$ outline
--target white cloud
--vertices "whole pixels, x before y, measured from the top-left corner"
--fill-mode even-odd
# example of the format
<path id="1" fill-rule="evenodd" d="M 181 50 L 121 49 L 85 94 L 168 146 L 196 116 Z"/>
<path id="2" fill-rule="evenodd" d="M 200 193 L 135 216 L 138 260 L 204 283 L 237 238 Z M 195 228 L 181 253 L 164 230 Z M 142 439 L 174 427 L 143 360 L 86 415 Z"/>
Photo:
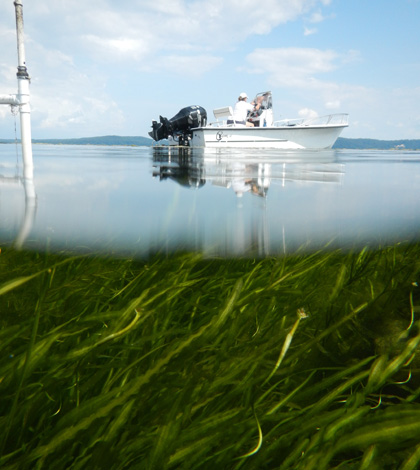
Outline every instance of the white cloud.
<path id="1" fill-rule="evenodd" d="M 309 108 L 304 108 L 298 111 L 299 118 L 300 117 L 306 119 L 312 119 L 318 117 L 318 113 L 316 111 Z"/>
<path id="2" fill-rule="evenodd" d="M 331 50 L 324 50 L 305 48 L 278 48 L 276 49 L 257 49 L 246 57 L 247 62 L 251 64 L 259 63 L 258 73 L 267 75 L 269 82 L 277 86 L 299 88 L 322 88 L 326 85 L 314 78 L 317 75 L 333 71 L 337 67 L 336 63 L 339 57 L 337 53 Z"/>
<path id="3" fill-rule="evenodd" d="M 317 33 L 319 31 L 315 28 L 310 28 L 304 27 L 304 35 L 307 36 Z"/>
<path id="4" fill-rule="evenodd" d="M 61 132 L 61 136 L 66 136 L 68 128 L 72 129 L 72 132 L 77 132 L 76 136 L 89 134 L 89 128 L 92 133 L 92 124 L 103 129 L 107 129 L 110 134 L 117 129 L 121 131 L 124 123 L 124 118 L 116 103 L 102 99 L 96 98 L 82 98 L 78 101 L 71 97 L 37 95 L 33 97 L 33 123 L 41 129 Z"/>
<path id="5" fill-rule="evenodd" d="M 0 81 L 4 83 L 7 82 L 11 82 L 11 78 L 12 76 L 15 84 L 16 84 L 16 81 L 14 80 L 16 76 L 17 68 L 16 66 L 12 66 L 8 64 L 4 63 L 0 63 Z M 2 89 L 2 94 L 4 91 L 4 89 Z"/>
<path id="6" fill-rule="evenodd" d="M 0 106 L 0 119 L 10 118 L 11 113 L 11 109 L 10 106 L 7 106 L 4 105 Z"/>
<path id="7" fill-rule="evenodd" d="M 95 127 L 106 129 L 111 133 L 111 129 L 122 129 L 124 122 L 124 117 L 122 111 L 113 99 L 106 92 L 103 78 L 80 72 L 70 64 L 66 63 L 57 71 L 50 69 L 51 74 L 47 80 L 43 80 L 38 74 L 38 66 L 34 68 L 34 77 L 31 87 L 31 102 L 33 127 L 41 130 L 44 135 L 56 131 L 64 138 L 69 134 L 73 136 L 81 136 L 89 134 L 95 135 Z M 60 77 L 61 72 L 65 78 Z"/>
<path id="8" fill-rule="evenodd" d="M 309 21 L 312 23 L 319 23 L 323 21 L 325 19 L 321 12 L 320 13 L 319 11 L 314 13 L 310 16 Z"/>
<path id="9" fill-rule="evenodd" d="M 345 54 L 340 57 L 342 64 L 347 64 L 357 62 L 362 62 L 362 57 L 360 51 L 351 49 Z"/>
<path id="10" fill-rule="evenodd" d="M 81 38 L 85 45 L 96 58 L 108 62 L 111 60 L 133 60 L 140 61 L 145 59 L 149 53 L 147 46 L 144 40 L 136 38 L 125 37 L 105 38 L 92 34 L 84 35 Z"/>
<path id="11" fill-rule="evenodd" d="M 341 105 L 341 101 L 338 99 L 331 101 L 327 101 L 325 104 L 325 108 L 331 110 L 333 110 L 340 109 Z"/>
<path id="12" fill-rule="evenodd" d="M 101 48 L 103 54 L 112 53 L 117 49 L 123 49 L 127 59 L 137 59 L 144 56 L 147 50 L 152 55 L 161 50 L 181 49 L 188 50 L 193 43 L 196 48 L 213 48 L 232 46 L 252 35 L 265 35 L 280 24 L 295 20 L 326 2 L 319 0 L 291 0 L 287 2 L 280 2 L 276 0 L 214 0 L 210 2 L 184 0 L 132 1 L 114 3 L 104 0 L 93 0 L 83 3 L 79 0 L 71 0 L 64 2 L 49 3 L 49 8 L 39 8 L 35 10 L 36 21 L 54 24 L 54 28 L 60 28 L 60 34 L 67 39 L 60 44 L 60 49 L 74 50 L 86 47 L 86 41 L 95 45 L 91 52 L 96 55 Z M 316 15 L 323 15 L 317 11 Z M 139 49 L 142 53 L 139 57 Z"/>
<path id="13" fill-rule="evenodd" d="M 165 56 L 158 62 L 154 62 L 154 70 L 161 70 L 170 71 L 174 74 L 178 74 L 185 77 L 196 78 L 201 77 L 215 67 L 220 65 L 224 60 L 220 57 L 207 55 L 193 56 L 169 55 L 171 56 Z"/>

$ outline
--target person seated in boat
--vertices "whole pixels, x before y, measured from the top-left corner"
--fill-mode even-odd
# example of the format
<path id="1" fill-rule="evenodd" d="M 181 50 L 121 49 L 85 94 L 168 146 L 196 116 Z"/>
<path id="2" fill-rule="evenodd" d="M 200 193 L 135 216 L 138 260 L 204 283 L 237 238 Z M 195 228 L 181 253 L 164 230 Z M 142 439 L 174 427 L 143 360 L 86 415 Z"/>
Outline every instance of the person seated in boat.
<path id="1" fill-rule="evenodd" d="M 266 98 L 266 94 L 257 96 L 254 101 L 255 103 L 254 109 L 249 113 L 248 118 L 248 122 L 252 123 L 255 127 L 260 127 L 260 117 L 263 111 L 264 105 L 264 101 Z"/>
<path id="2" fill-rule="evenodd" d="M 239 96 L 234 108 L 233 113 L 232 119 L 227 120 L 227 124 L 240 124 L 245 125 L 249 127 L 254 127 L 253 123 L 247 121 L 248 113 L 260 108 L 261 103 L 254 103 L 256 102 L 248 103 L 247 101 L 248 97 L 246 93 L 242 92 Z"/>

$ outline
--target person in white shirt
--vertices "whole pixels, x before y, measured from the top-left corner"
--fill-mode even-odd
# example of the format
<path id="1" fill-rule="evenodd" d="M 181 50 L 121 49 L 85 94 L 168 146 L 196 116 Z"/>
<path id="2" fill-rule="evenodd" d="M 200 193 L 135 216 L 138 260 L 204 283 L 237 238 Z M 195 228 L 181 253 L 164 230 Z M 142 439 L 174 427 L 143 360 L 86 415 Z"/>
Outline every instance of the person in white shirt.
<path id="1" fill-rule="evenodd" d="M 234 108 L 233 113 L 232 119 L 228 120 L 226 124 L 240 124 L 245 125 L 249 127 L 254 127 L 253 123 L 247 121 L 247 114 L 255 109 L 258 110 L 260 106 L 260 103 L 255 104 L 254 102 L 250 103 L 247 102 L 248 97 L 246 93 L 242 92 L 239 96 Z"/>

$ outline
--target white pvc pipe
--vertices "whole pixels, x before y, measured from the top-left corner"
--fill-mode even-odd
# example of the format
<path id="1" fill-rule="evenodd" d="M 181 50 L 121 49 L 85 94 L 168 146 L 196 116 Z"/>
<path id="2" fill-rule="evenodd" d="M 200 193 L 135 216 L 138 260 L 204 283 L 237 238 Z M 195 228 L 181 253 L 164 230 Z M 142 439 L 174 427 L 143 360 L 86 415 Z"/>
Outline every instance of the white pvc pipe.
<path id="1" fill-rule="evenodd" d="M 15 95 L 0 95 L 0 104 L 15 105 L 19 105 L 19 101 L 17 96 Z"/>
<path id="2" fill-rule="evenodd" d="M 23 7 L 22 0 L 15 0 L 14 3 L 15 7 L 16 21 L 17 39 L 18 57 L 18 66 L 26 68 L 25 55 L 24 42 L 23 19 Z"/>
<path id="3" fill-rule="evenodd" d="M 18 70 L 17 74 L 18 88 L 18 95 L 4 94 L 0 95 L 0 104 L 4 104 L 14 106 L 19 106 L 22 148 L 24 171 L 24 179 L 33 179 L 33 163 L 30 110 L 30 95 L 29 90 L 30 78 L 27 71 L 25 57 L 23 23 L 23 7 L 22 0 L 14 0 L 16 20 L 17 43 L 18 59 Z"/>
<path id="4" fill-rule="evenodd" d="M 24 43 L 23 24 L 22 0 L 14 0 L 16 19 L 17 42 L 18 56 L 18 70 L 17 74 L 18 88 L 18 92 L 16 95 L 10 94 L 0 94 L 0 105 L 2 104 L 19 107 L 20 117 L 21 137 L 23 160 L 23 181 L 25 192 L 25 218 L 15 242 L 16 248 L 21 248 L 31 229 L 35 215 L 37 203 L 33 175 L 33 164 L 30 111 L 30 95 L 29 90 L 30 78 L 26 70 Z"/>
<path id="5" fill-rule="evenodd" d="M 31 122 L 29 98 L 29 79 L 18 79 L 18 93 L 20 104 L 20 117 L 21 137 L 23 160 L 24 179 L 25 178 L 33 179 L 33 162 L 32 149 L 31 126 Z"/>
<path id="6" fill-rule="evenodd" d="M 25 58 L 24 40 L 23 19 L 23 7 L 22 0 L 14 0 L 16 19 L 17 42 L 18 58 L 18 70 L 17 74 L 18 84 L 18 95 L 20 116 L 22 149 L 24 168 L 24 178 L 29 179 L 33 178 L 33 162 L 32 147 L 31 128 L 29 90 L 30 77 L 27 72 Z"/>

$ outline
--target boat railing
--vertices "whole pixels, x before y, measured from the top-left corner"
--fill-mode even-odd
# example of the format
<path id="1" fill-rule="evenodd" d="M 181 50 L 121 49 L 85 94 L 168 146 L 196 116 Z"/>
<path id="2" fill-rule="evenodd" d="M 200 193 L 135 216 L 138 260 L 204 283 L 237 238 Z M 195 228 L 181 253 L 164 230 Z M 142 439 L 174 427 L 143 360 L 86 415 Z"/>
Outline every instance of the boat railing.
<path id="1" fill-rule="evenodd" d="M 214 122 L 209 122 L 206 127 L 239 127 L 241 128 L 246 127 L 245 124 L 240 123 L 236 122 L 229 122 L 228 124 L 227 120 L 218 120 Z"/>
<path id="2" fill-rule="evenodd" d="M 207 123 L 207 126 L 205 127 L 227 127 L 227 120 L 218 120 L 216 121 Z M 230 127 L 234 126 L 233 124 L 229 124 Z"/>
<path id="3" fill-rule="evenodd" d="M 292 127 L 299 126 L 297 127 L 316 126 L 324 126 L 329 125 L 334 126 L 338 125 L 342 126 L 348 125 L 348 114 L 342 113 L 337 113 L 335 114 L 326 115 L 308 119 L 306 118 L 290 119 L 286 119 L 275 121 L 274 124 L 275 127 Z"/>

